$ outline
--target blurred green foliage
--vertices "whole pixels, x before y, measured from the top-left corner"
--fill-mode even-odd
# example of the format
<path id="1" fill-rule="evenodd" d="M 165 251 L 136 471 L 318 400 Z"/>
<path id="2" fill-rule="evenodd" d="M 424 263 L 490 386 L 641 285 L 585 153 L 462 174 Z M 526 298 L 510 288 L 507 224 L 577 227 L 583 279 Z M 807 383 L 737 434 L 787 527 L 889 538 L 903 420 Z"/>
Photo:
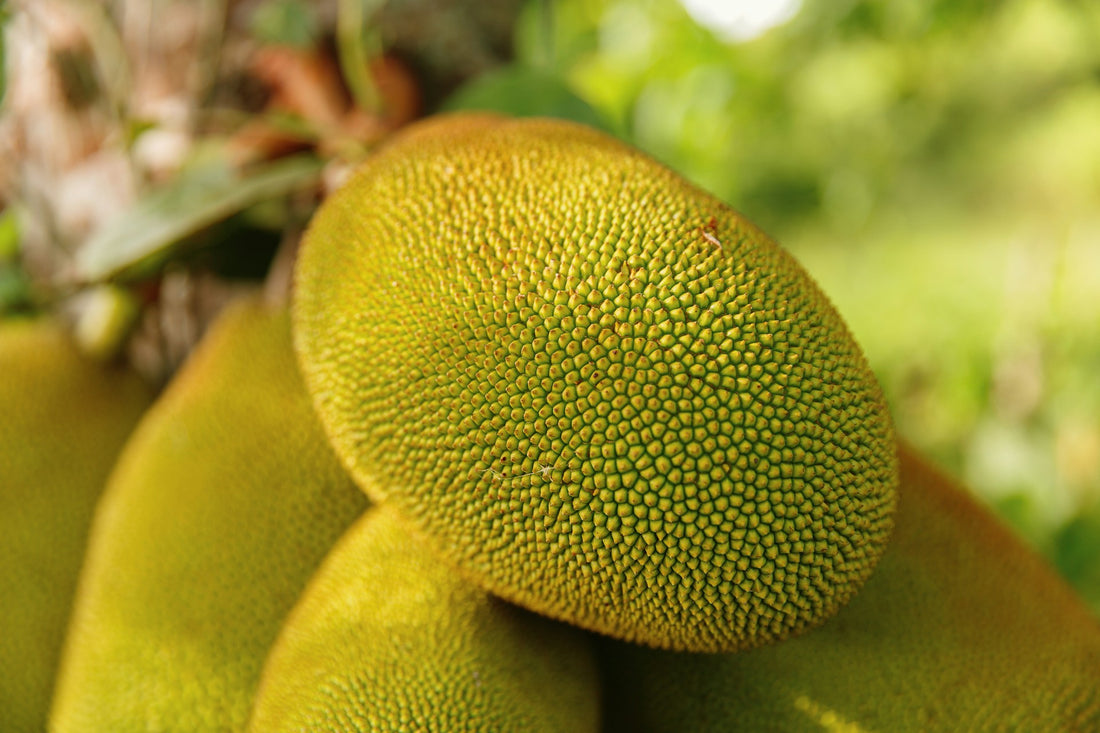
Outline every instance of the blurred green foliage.
<path id="1" fill-rule="evenodd" d="M 296 48 L 307 49 L 313 46 L 321 35 L 321 29 L 316 7 L 303 0 L 267 0 L 256 7 L 251 17 L 251 31 L 254 38 L 263 43 L 284 45 Z"/>
<path id="2" fill-rule="evenodd" d="M 899 431 L 967 483 L 1062 570 L 1100 610 L 1100 284 L 1100 3 L 1080 0 L 805 0 L 793 19 L 748 42 L 728 42 L 696 23 L 676 0 L 562 0 L 550 3 L 553 24 L 547 24 L 546 4 L 531 3 L 518 31 L 518 59 L 560 75 L 623 136 L 746 213 L 801 258 L 844 314 L 884 385 Z"/>
<path id="3" fill-rule="evenodd" d="M 517 117 L 547 116 L 575 121 L 611 132 L 603 118 L 589 104 L 579 97 L 556 75 L 537 68 L 518 65 L 509 65 L 478 77 L 463 86 L 446 100 L 443 109 L 447 111 L 461 110 L 495 112 Z"/>
<path id="4" fill-rule="evenodd" d="M 148 193 L 123 214 L 101 228 L 86 241 L 75 260 L 75 275 L 84 282 L 95 282 L 112 278 L 146 274 L 165 258 L 178 255 L 182 244 L 208 227 L 252 206 L 271 201 L 315 183 L 321 171 L 321 162 L 310 154 L 291 156 L 253 168 L 244 176 L 230 166 L 221 150 L 214 146 L 217 154 L 208 158 L 198 155 L 166 185 Z"/>

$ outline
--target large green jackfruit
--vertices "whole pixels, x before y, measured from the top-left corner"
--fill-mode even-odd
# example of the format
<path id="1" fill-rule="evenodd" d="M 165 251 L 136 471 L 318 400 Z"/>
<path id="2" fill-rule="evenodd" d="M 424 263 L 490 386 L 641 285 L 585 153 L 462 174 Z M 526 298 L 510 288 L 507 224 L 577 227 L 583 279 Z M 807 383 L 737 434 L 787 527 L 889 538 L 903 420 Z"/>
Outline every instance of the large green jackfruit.
<path id="1" fill-rule="evenodd" d="M 987 512 L 909 448 L 901 448 L 901 490 L 894 537 L 875 573 L 847 607 L 817 630 L 771 647 L 730 655 L 688 655 L 660 652 L 608 641 L 602 648 L 608 668 L 608 718 L 611 730 L 633 733 L 760 731 L 934 732 L 939 731 L 1100 731 L 1100 624 L 1062 581 Z"/>
<path id="2" fill-rule="evenodd" d="M 343 471 L 327 443 L 300 382 L 291 347 L 286 309 L 270 311 L 258 303 L 245 303 L 224 314 L 143 421 L 124 450 L 96 516 L 52 714 L 52 730 L 62 733 L 243 730 L 264 657 L 284 618 L 326 552 L 367 503 Z"/>
<path id="3" fill-rule="evenodd" d="M 312 581 L 286 625 L 265 667 L 250 730 L 254 733 L 394 731 L 576 733 L 597 731 L 599 683 L 589 639 L 584 633 L 501 602 L 459 578 L 404 527 L 399 515 L 387 505 L 369 511 L 338 544 Z"/>
<path id="4" fill-rule="evenodd" d="M 151 400 L 151 392 L 134 374 L 94 362 L 80 354 L 61 325 L 50 321 L 10 321 L 0 322 L 0 729 L 8 733 L 41 732 L 45 727 L 49 702 L 95 502 L 101 493 L 121 446 Z"/>
<path id="5" fill-rule="evenodd" d="M 817 285 L 785 252 L 741 216 L 654 161 L 599 132 L 564 121 L 459 116 L 415 126 L 388 145 L 322 205 L 312 222 L 298 262 L 294 334 L 308 388 L 337 451 L 367 494 L 392 501 L 463 572 L 491 592 L 542 613 L 594 630 L 650 645 L 706 651 L 748 648 L 814 626 L 836 611 L 869 576 L 889 537 L 897 476 L 892 429 L 882 395 L 857 345 Z"/>

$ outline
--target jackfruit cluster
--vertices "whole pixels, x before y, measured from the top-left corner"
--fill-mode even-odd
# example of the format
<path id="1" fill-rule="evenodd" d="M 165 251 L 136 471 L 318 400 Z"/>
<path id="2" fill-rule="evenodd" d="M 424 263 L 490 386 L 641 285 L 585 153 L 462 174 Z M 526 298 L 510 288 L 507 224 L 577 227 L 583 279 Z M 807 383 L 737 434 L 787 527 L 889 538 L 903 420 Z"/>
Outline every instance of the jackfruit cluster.
<path id="1" fill-rule="evenodd" d="M 52 731 L 81 733 L 168 730 L 189 732 L 243 730 L 266 653 L 301 590 L 332 544 L 365 508 L 368 500 L 354 487 L 328 445 L 298 375 L 291 347 L 289 313 L 249 300 L 224 314 L 148 413 L 125 448 L 97 510 L 52 712 Z"/>
<path id="2" fill-rule="evenodd" d="M 838 316 L 806 274 L 751 224 L 654 162 L 594 131 L 565 123 L 464 115 L 419 123 L 379 152 L 315 217 L 299 261 L 293 331 L 288 311 L 249 300 L 224 314 L 127 442 L 95 515 L 49 725 L 50 731 L 371 731 L 970 730 L 1100 730 L 1100 625 L 1040 561 L 906 446 L 898 453 L 879 390 Z M 0 596 L 0 720 L 5 730 L 41 730 L 44 701 L 94 496 L 147 395 L 134 378 L 87 365 L 57 330 L 0 326 L 0 417 L 0 516 L 0 563 L 13 562 L 15 585 Z M 31 588 L 44 567 L 62 580 L 43 595 Z M 640 645 L 725 653 L 690 655 Z M 559 620 L 625 640 L 600 639 Z"/>
<path id="3" fill-rule="evenodd" d="M 733 730 L 837 731 L 1100 731 L 1100 625 L 1086 607 L 1049 568 L 984 509 L 909 447 L 902 444 L 900 497 L 894 536 L 876 572 L 849 605 L 813 633 L 766 648 L 728 655 L 679 655 L 609 642 L 601 646 L 609 731 L 695 732 L 704 733 Z"/>
<path id="4" fill-rule="evenodd" d="M 869 576 L 889 537 L 897 479 L 893 432 L 880 390 L 841 318 L 806 273 L 772 241 L 734 211 L 647 157 L 594 130 L 561 121 L 496 119 L 481 115 L 437 120 L 391 143 L 323 204 L 310 225 L 298 264 L 294 333 L 304 375 L 330 439 L 359 484 L 375 499 L 390 501 L 467 577 L 507 600 L 570 623 L 642 644 L 699 651 L 730 651 L 784 638 L 832 616 Z"/>
<path id="5" fill-rule="evenodd" d="M 43 319 L 0 321 L 0 728 L 11 733 L 39 733 L 45 729 L 48 707 L 95 504 L 121 447 L 153 396 L 134 373 L 95 362 L 79 352 L 61 323 Z"/>
<path id="6" fill-rule="evenodd" d="M 505 604 L 459 578 L 408 530 L 391 506 L 370 509 L 333 549 L 287 621 L 267 661 L 249 730 L 254 733 L 372 731 L 529 731 L 533 733 L 594 733 L 599 729 L 598 678 L 593 649 L 580 631 Z"/>

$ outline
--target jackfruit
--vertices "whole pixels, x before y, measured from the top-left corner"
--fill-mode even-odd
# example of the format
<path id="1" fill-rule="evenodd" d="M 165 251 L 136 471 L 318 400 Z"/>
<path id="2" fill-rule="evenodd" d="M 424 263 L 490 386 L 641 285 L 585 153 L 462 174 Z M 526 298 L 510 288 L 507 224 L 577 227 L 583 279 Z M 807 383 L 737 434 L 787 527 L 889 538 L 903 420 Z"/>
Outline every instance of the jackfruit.
<path id="1" fill-rule="evenodd" d="M 647 157 L 597 131 L 564 121 L 459 116 L 435 120 L 388 144 L 320 207 L 306 235 L 296 272 L 295 339 L 306 382 L 336 450 L 367 494 L 392 501 L 460 571 L 494 594 L 538 612 L 620 638 L 661 647 L 708 651 L 748 648 L 811 627 L 836 611 L 868 577 L 889 536 L 897 477 L 892 428 L 879 387 L 841 319 L 809 276 L 771 240 L 735 212 Z"/>
<path id="2" fill-rule="evenodd" d="M 398 513 L 385 505 L 371 510 L 353 526 L 327 558 L 289 618 L 265 666 L 250 729 L 256 733 L 303 731 L 442 731 L 515 731 L 580 733 L 599 729 L 599 681 L 589 638 L 582 632 L 503 603 L 459 578 L 405 527 Z"/>
<path id="3" fill-rule="evenodd" d="M 292 353 L 288 312 L 251 301 L 234 306 L 220 318 L 146 417 L 125 448 L 96 514 L 52 712 L 52 731 L 90 731 L 243 731 L 264 658 L 285 616 L 326 552 L 365 507 L 367 499 L 355 488 L 330 449 L 301 384 Z"/>
<path id="4" fill-rule="evenodd" d="M 151 392 L 134 373 L 105 366 L 82 356 L 61 324 L 46 320 L 13 320 L 0 322 L 0 723 L 4 732 L 44 731 L 50 698 L 95 504 L 124 441 L 151 400 Z"/>
<path id="5" fill-rule="evenodd" d="M 600 649 L 607 667 L 609 729 L 634 732 L 760 730 L 805 731 L 1093 731 L 1100 730 L 1100 625 L 1058 576 L 959 488 L 906 446 L 901 447 L 901 489 L 894 537 L 874 574 L 846 608 L 809 635 L 736 655 L 681 655 L 609 642 Z"/>

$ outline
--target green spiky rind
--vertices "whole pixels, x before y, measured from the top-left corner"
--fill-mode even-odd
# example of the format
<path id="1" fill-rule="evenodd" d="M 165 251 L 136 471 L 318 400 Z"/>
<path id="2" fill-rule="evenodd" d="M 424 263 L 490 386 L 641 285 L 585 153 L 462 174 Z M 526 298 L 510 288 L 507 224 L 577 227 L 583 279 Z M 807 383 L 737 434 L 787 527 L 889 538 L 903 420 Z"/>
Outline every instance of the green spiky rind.
<path id="1" fill-rule="evenodd" d="M 151 400 L 151 391 L 132 372 L 99 364 L 81 354 L 62 325 L 48 320 L 7 320 L 0 323 L 0 723 L 4 731 L 40 733 L 45 727 L 49 702 L 94 507 L 122 445 Z"/>
<path id="2" fill-rule="evenodd" d="M 288 313 L 248 301 L 224 313 L 140 425 L 124 451 L 97 513 L 53 710 L 52 731 L 65 732 L 176 730 L 193 732 L 243 730 L 264 657 L 287 612 L 328 549 L 366 505 L 328 445 L 298 376 L 291 347 Z"/>
<path id="3" fill-rule="evenodd" d="M 542 613 L 618 637 L 661 647 L 714 651 L 748 648 L 804 630 L 833 614 L 868 577 L 889 536 L 897 477 L 892 430 L 879 388 L 842 321 L 814 283 L 788 255 L 735 212 L 648 158 L 591 129 L 555 120 L 476 121 L 461 116 L 440 119 L 391 143 L 321 207 L 307 234 L 296 276 L 295 337 L 308 386 L 339 455 L 368 494 L 393 500 L 456 566 L 491 592 Z"/>
<path id="4" fill-rule="evenodd" d="M 341 539 L 310 584 L 284 628 L 266 664 L 250 729 L 253 733 L 373 731 L 515 731 L 577 733 L 599 729 L 599 682 L 589 640 L 583 633 L 499 601 L 461 579 L 403 525 L 399 515 L 386 505 L 371 510 Z"/>
<path id="5" fill-rule="evenodd" d="M 1070 589 L 1035 555 L 955 485 L 907 447 L 902 446 L 900 502 L 893 539 L 874 575 L 846 608 L 814 632 L 780 644 L 735 655 L 683 655 L 638 648 L 612 642 L 603 645 L 609 730 L 658 733 L 687 730 L 703 733 L 733 730 L 834 731 L 913 731 L 1100 730 L 1100 625 Z"/>

